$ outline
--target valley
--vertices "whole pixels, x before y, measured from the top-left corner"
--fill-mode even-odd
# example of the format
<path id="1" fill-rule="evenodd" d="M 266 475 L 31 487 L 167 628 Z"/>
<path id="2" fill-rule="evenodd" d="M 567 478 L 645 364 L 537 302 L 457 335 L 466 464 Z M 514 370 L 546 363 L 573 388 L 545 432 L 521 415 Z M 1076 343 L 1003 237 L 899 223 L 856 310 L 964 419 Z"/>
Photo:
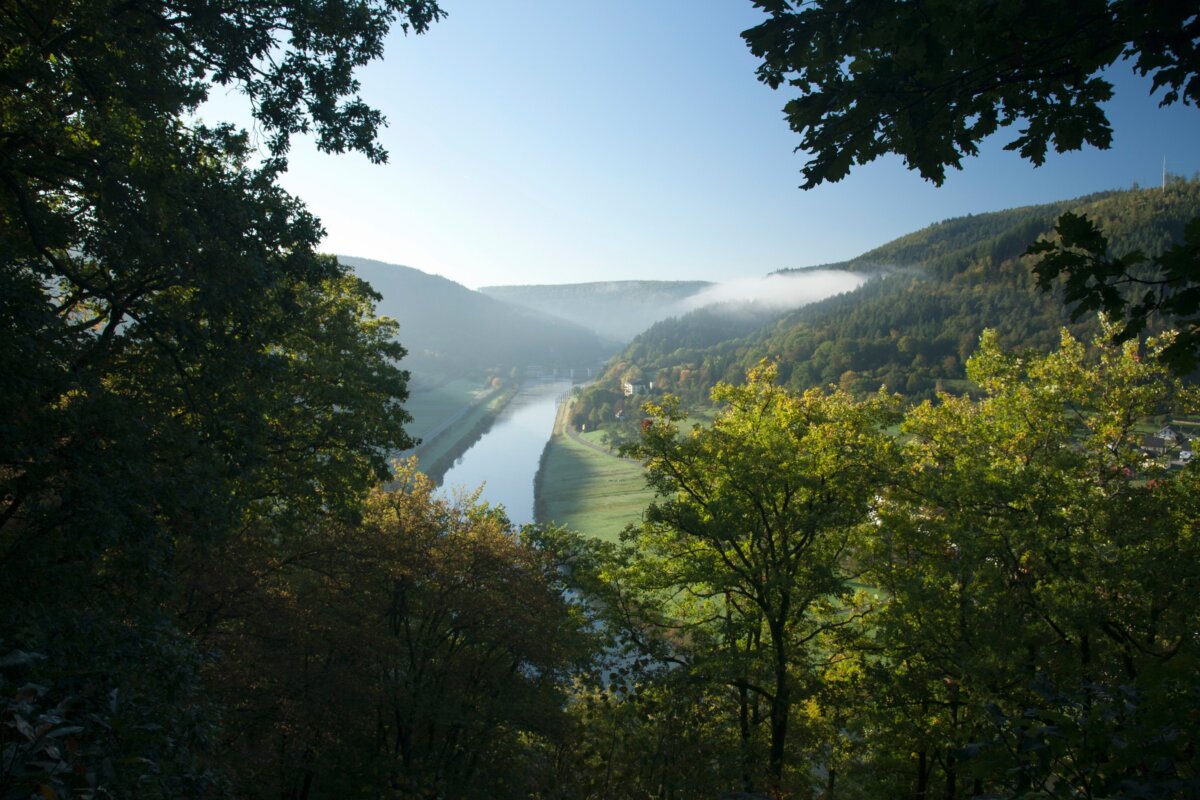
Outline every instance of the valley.
<path id="1" fill-rule="evenodd" d="M 1200 170 L 1200 18 L 1193 3 L 795 0 L 444 4 L 440 1 L 16 0 L 0 19 L 0 800 L 1194 800 L 1200 793 Z"/>
<path id="2" fill-rule="evenodd" d="M 506 506 L 514 522 L 553 522 L 604 540 L 614 540 L 626 525 L 638 523 L 652 496 L 638 463 L 617 456 L 610 443 L 636 440 L 641 401 L 674 394 L 696 415 L 712 416 L 707 394 L 717 380 L 738 382 L 758 359 L 775 360 L 782 380 L 795 391 L 833 383 L 863 396 L 884 386 L 912 401 L 933 397 L 935 390 L 965 395 L 979 390 L 965 378 L 964 365 L 984 327 L 997 326 L 1007 341 L 1049 348 L 1063 325 L 1084 336 L 1095 332 L 1095 319 L 1069 320 L 1056 300 L 1040 295 L 1021 263 L 1020 251 L 1062 211 L 1077 208 L 1106 221 L 1118 247 L 1157 247 L 1177 234 L 1187 216 L 1200 211 L 1200 183 L 1180 181 L 1165 192 L 1111 192 L 1070 201 L 949 220 L 908 235 L 844 263 L 781 273 L 786 279 L 835 274 L 871 276 L 865 284 L 794 309 L 744 302 L 697 304 L 696 297 L 721 297 L 720 286 L 705 282 L 609 282 L 552 286 L 486 287 L 478 293 L 407 268 L 347 259 L 383 293 L 380 309 L 407 316 L 410 341 L 417 342 L 408 410 L 414 417 L 410 430 L 424 441 L 414 451 L 420 468 L 449 489 L 483 487 L 482 500 Z M 486 331 L 512 328 L 518 318 L 530 333 L 504 350 L 468 347 L 462 337 L 490 337 Z M 593 378 L 583 383 L 543 383 L 553 373 Z M 632 381 L 653 387 L 645 396 L 626 397 L 623 386 Z M 466 320 L 467 326 L 446 338 L 443 320 Z M 573 385 L 569 402 L 558 407 L 542 393 L 565 395 Z M 436 302 L 419 301 L 425 285 L 437 285 Z M 1147 205 L 1156 209 L 1152 227 Z"/>

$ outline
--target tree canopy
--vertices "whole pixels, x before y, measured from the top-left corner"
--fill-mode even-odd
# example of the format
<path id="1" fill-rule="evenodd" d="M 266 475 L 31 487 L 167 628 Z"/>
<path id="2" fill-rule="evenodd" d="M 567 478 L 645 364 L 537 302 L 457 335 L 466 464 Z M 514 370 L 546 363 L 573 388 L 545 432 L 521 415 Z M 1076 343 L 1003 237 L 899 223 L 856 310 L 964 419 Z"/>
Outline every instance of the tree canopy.
<path id="1" fill-rule="evenodd" d="M 787 85 L 801 93 L 784 107 L 788 122 L 802 138 L 799 148 L 813 155 L 804 168 L 805 189 L 843 178 L 855 164 L 864 164 L 886 153 L 897 153 L 925 178 L 942 184 L 947 166 L 961 168 L 962 157 L 977 154 L 979 141 L 1003 127 L 1021 123 L 1019 135 L 1005 146 L 1040 165 L 1051 147 L 1060 153 L 1090 145 L 1107 149 L 1113 135 L 1102 104 L 1113 96 L 1112 83 L 1101 73 L 1120 59 L 1130 61 L 1137 73 L 1152 77 L 1154 90 L 1165 88 L 1163 103 L 1200 103 L 1200 22 L 1192 3 L 1083 0 L 1053 4 L 986 0 L 865 3 L 852 0 L 753 0 L 770 18 L 742 34 L 753 54 L 762 60 L 757 75 L 774 89 Z"/>
<path id="2" fill-rule="evenodd" d="M 420 32 L 441 15 L 436 3 L 417 0 L 310 3 L 52 1 L 0 3 L 0 408 L 0 688 L 6 702 L 3 795 L 77 791 L 123 796 L 174 796 L 217 792 L 222 777 L 205 758 L 216 716 L 197 682 L 204 657 L 177 618 L 180 554 L 252 533 L 280 545 L 316 519 L 354 517 L 357 501 L 388 472 L 387 455 L 412 443 L 404 430 L 407 375 L 400 367 L 395 324 L 373 317 L 374 294 L 330 257 L 317 253 L 321 225 L 276 184 L 292 134 L 312 131 L 325 151 L 359 150 L 376 160 L 386 157 L 374 138 L 382 117 L 356 97 L 355 68 L 378 56 L 392 23 Z M 244 132 L 195 122 L 193 113 L 215 84 L 244 90 L 269 141 L 260 165 Z M 44 731 L 70 730 L 71 746 L 46 759 Z M 32 740 L 7 730 L 18 719 L 42 720 Z"/>
<path id="3" fill-rule="evenodd" d="M 659 497 L 616 552 L 599 558 L 601 610 L 626 643 L 615 684 L 572 710 L 584 723 L 576 769 L 607 797 L 699 797 L 703 786 L 792 797 L 1182 798 L 1194 796 L 1200 783 L 1195 737 L 1197 706 L 1197 468 L 1183 463 L 1178 442 L 1172 457 L 1143 450 L 1150 421 L 1174 414 L 1181 437 L 1194 438 L 1200 395 L 1168 370 L 1160 358 L 1174 336 L 1117 345 L 1107 321 L 1089 344 L 1062 330 L 1058 347 L 1046 353 L 1001 348 L 996 332 L 986 331 L 967 368 L 979 397 L 945 395 L 908 408 L 896 436 L 881 427 L 897 417 L 886 395 L 858 403 L 840 390 L 792 392 L 769 383 L 770 371 L 757 371 L 744 386 L 719 385 L 713 392 L 722 406 L 711 426 L 682 433 L 669 404 L 655 406 L 640 447 Z M 597 749 L 616 763 L 595 762 Z"/>
<path id="4" fill-rule="evenodd" d="M 672 595 L 683 586 L 686 603 L 720 627 L 739 629 L 748 639 L 745 658 L 730 657 L 715 669 L 733 671 L 727 680 L 767 704 L 770 723 L 767 772 L 776 788 L 782 783 L 792 707 L 804 699 L 810 677 L 801 665 L 821 660 L 816 652 L 829 631 L 845 624 L 851 589 L 844 567 L 857 528 L 865 522 L 880 483 L 890 441 L 879 431 L 891 405 L 884 396 L 871 403 L 855 403 L 849 395 L 811 390 L 798 397 L 775 386 L 775 368 L 764 364 L 751 371 L 744 386 L 717 385 L 712 397 L 723 409 L 710 426 L 679 435 L 680 414 L 671 406 L 646 406 L 654 419 L 632 451 L 646 462 L 648 482 L 657 492 L 639 541 L 644 562 L 662 571 L 655 577 Z"/>

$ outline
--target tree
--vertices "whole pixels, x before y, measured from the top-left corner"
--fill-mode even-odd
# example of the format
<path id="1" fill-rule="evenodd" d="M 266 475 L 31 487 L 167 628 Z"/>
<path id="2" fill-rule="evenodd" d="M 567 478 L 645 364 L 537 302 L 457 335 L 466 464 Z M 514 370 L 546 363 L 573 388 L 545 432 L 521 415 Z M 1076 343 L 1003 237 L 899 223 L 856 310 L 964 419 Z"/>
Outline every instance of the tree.
<path id="1" fill-rule="evenodd" d="M 1109 242 L 1092 221 L 1083 216 L 1067 213 L 1058 220 L 1055 239 L 1039 241 L 1028 248 L 1027 254 L 1042 256 L 1034 268 L 1041 290 L 1050 291 L 1059 275 L 1064 278 L 1064 300 L 1073 305 L 1072 318 L 1076 319 L 1090 311 L 1101 311 L 1125 323 L 1115 339 L 1120 342 L 1135 338 L 1145 330 L 1155 315 L 1166 315 L 1178 329 L 1178 336 L 1162 351 L 1161 358 L 1183 375 L 1200 366 L 1200 270 L 1200 217 L 1192 219 L 1185 229 L 1183 241 L 1152 257 L 1136 249 L 1119 256 L 1110 256 Z"/>
<path id="2" fill-rule="evenodd" d="M 554 780 L 550 741 L 565 738 L 564 690 L 576 665 L 588 655 L 585 621 L 564 594 L 557 555 L 538 531 L 515 532 L 501 510 L 479 502 L 477 494 L 448 499 L 409 461 L 398 465 L 391 488 L 371 491 L 360 521 L 327 520 L 282 549 L 260 534 L 228 540 L 220 551 L 196 549 L 185 575 L 189 600 L 184 618 L 203 645 L 229 655 L 207 665 L 208 679 L 227 709 L 226 752 L 241 797 L 449 796 L 454 797 L 529 797 Z"/>
<path id="3" fill-rule="evenodd" d="M 857 620 L 862 600 L 852 597 L 850 558 L 857 533 L 866 523 L 887 466 L 890 442 L 880 429 L 893 412 L 891 400 L 881 395 L 860 405 L 845 393 L 811 390 L 798 397 L 774 385 L 775 368 L 764 364 L 751 371 L 744 386 L 718 384 L 712 400 L 724 407 L 710 426 L 681 435 L 676 404 L 646 405 L 654 420 L 632 451 L 646 462 L 648 481 L 658 494 L 633 542 L 643 560 L 644 586 L 658 591 L 669 622 L 684 627 L 680 639 L 716 643 L 716 653 L 697 648 L 691 668 L 739 691 L 743 752 L 750 752 L 749 703 L 766 704 L 766 764 L 747 765 L 745 784 L 764 777 L 776 788 L 783 786 L 794 707 L 812 697 L 830 633 Z"/>
<path id="4" fill-rule="evenodd" d="M 1090 144 L 1104 149 L 1111 144 L 1111 130 L 1101 104 L 1112 97 L 1112 84 L 1099 74 L 1119 59 L 1132 60 L 1135 71 L 1152 77 L 1154 89 L 1168 88 L 1163 103 L 1200 103 L 1200 24 L 1191 5 L 1184 2 L 1146 3 L 1076 0 L 1066 5 L 1033 5 L 1019 2 L 905 3 L 869 4 L 838 0 L 797 3 L 789 0 L 753 0 L 771 18 L 743 34 L 753 54 L 762 59 L 757 75 L 774 89 L 786 84 L 803 92 L 784 107 L 790 126 L 803 137 L 800 148 L 814 155 L 804 168 L 805 189 L 843 178 L 854 164 L 864 164 L 886 153 L 897 153 L 924 177 L 940 185 L 948 165 L 959 169 L 963 155 L 976 155 L 978 142 L 1005 126 L 1020 122 L 1028 126 L 1006 147 L 1041 165 L 1050 146 L 1060 153 Z"/>
<path id="5" fill-rule="evenodd" d="M 373 319 L 373 293 L 331 258 L 317 254 L 320 224 L 275 184 L 292 134 L 312 130 L 325 151 L 360 150 L 373 159 L 385 158 L 373 137 L 382 117 L 356 97 L 355 68 L 380 54 L 384 36 L 393 21 L 420 32 L 441 14 L 434 1 L 392 0 L 319 4 L 53 0 L 0 6 L 0 355 L 0 406 L 6 410 L 0 440 L 0 675 L 6 700 L 30 683 L 42 689 L 27 711 L 52 716 L 79 741 L 71 768 L 4 772 L 0 788 L 23 795 L 80 790 L 145 796 L 211 793 L 221 780 L 205 766 L 213 715 L 197 681 L 201 656 L 173 616 L 179 551 L 214 544 L 256 526 L 277 542 L 297 534 L 313 516 L 353 516 L 355 501 L 387 472 L 387 455 L 412 443 L 404 431 L 407 375 L 396 364 L 404 350 L 392 340 L 396 326 Z M 200 126 L 191 115 L 215 84 L 244 90 L 269 138 L 266 162 L 252 167 L 248 137 L 226 126 Z"/>
<path id="6" fill-rule="evenodd" d="M 1153 90 L 1165 89 L 1163 104 L 1200 102 L 1200 23 L 1192 3 L 1077 0 L 1064 4 L 1030 4 L 1016 0 L 959 2 L 861 3 L 848 0 L 753 0 L 770 18 L 742 34 L 753 54 L 762 59 L 757 75 L 773 88 L 789 85 L 802 94 L 784 105 L 789 124 L 802 137 L 799 148 L 813 155 L 803 169 L 805 189 L 843 178 L 855 164 L 865 164 L 886 153 L 898 154 L 925 178 L 941 185 L 947 167 L 961 168 L 962 157 L 977 154 L 979 141 L 1003 127 L 1022 123 L 1019 135 L 1005 147 L 1040 165 L 1051 147 L 1059 152 L 1111 145 L 1112 132 L 1102 105 L 1114 91 L 1102 73 L 1119 59 L 1130 60 L 1135 71 L 1152 79 Z M 1185 327 L 1168 357 L 1182 370 L 1194 368 L 1200 355 L 1200 263 L 1194 242 L 1142 269 L 1143 255 L 1111 258 L 1091 246 L 1102 244 L 1093 226 L 1063 221 L 1068 233 L 1061 244 L 1033 248 L 1032 253 L 1045 255 L 1037 272 L 1044 288 L 1060 273 L 1067 277 L 1068 299 L 1079 312 L 1101 307 L 1129 318 L 1122 335 L 1136 336 L 1154 311 L 1169 313 Z M 1061 254 L 1083 244 L 1089 259 L 1073 259 Z M 1148 283 L 1149 292 L 1130 296 L 1120 289 L 1137 290 Z"/>
<path id="7" fill-rule="evenodd" d="M 969 374 L 987 393 L 980 401 L 948 397 L 912 409 L 904 422 L 903 468 L 880 510 L 880 535 L 869 540 L 866 577 L 887 598 L 873 621 L 875 649 L 867 657 L 872 707 L 865 746 L 891 796 L 1102 797 L 1183 797 L 1196 791 L 1195 705 L 1179 699 L 1196 689 L 1196 473 L 1143 461 L 1138 422 L 1169 408 L 1194 413 L 1198 397 L 1172 377 L 1158 358 L 1168 340 L 1141 351 L 1135 342 L 1113 347 L 1109 328 L 1088 348 L 1065 333 L 1057 351 L 1044 355 L 1004 353 L 990 331 L 969 364 Z"/>

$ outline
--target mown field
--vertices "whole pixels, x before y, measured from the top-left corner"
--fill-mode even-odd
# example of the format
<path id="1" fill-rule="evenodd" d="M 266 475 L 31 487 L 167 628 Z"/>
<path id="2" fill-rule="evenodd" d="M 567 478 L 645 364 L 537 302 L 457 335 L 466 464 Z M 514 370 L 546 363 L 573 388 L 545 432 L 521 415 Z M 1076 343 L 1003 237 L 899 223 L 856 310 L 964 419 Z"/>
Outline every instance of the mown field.
<path id="1" fill-rule="evenodd" d="M 561 434 L 552 437 L 545 452 L 539 479 L 538 522 L 552 521 L 588 535 L 614 541 L 626 525 L 640 522 L 645 508 L 653 497 L 653 492 L 645 486 L 640 465 L 590 448 Z"/>

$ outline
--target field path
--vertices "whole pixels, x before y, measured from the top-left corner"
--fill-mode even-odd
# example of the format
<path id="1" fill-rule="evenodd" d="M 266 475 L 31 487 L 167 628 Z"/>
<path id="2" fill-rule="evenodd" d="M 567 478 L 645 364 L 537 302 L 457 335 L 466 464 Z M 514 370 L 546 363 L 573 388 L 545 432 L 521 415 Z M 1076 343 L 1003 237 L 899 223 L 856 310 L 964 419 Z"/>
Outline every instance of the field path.
<path id="1" fill-rule="evenodd" d="M 574 398 L 569 398 L 559 405 L 553 429 L 552 435 L 564 434 L 574 441 L 592 450 L 610 457 L 636 464 L 641 464 L 639 460 L 620 456 L 609 449 L 583 438 L 576 427 L 569 424 L 568 420 L 570 406 L 574 403 Z"/>
<path id="2" fill-rule="evenodd" d="M 564 427 L 565 434 L 574 441 L 597 452 L 613 458 L 636 464 L 642 463 L 637 459 L 621 456 L 610 449 L 595 443 L 582 437 L 578 430 L 574 426 L 566 425 Z"/>

